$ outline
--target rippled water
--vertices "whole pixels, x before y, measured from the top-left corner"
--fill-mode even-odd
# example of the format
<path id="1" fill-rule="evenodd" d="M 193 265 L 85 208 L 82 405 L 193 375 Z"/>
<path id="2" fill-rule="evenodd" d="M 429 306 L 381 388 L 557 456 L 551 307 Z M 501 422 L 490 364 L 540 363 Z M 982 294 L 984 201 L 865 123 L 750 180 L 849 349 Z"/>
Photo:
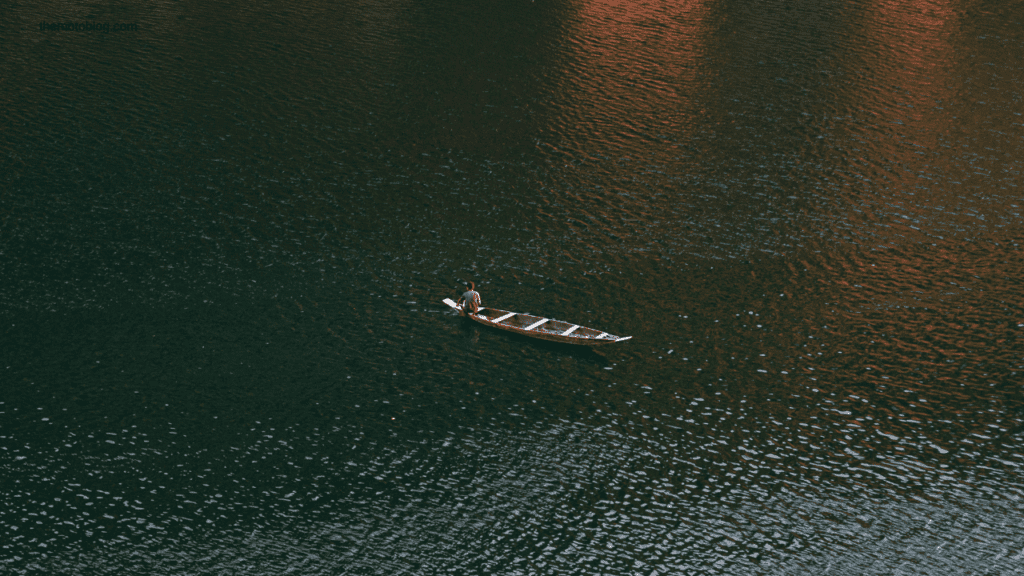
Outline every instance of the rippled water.
<path id="1" fill-rule="evenodd" d="M 538 1 L 479 4 L 351 3 L 333 6 L 14 3 L 0 74 L 0 570 L 25 573 L 466 574 L 1011 574 L 1024 569 L 1024 308 L 1022 241 L 1022 7 L 988 3 L 578 3 Z M 440 303 L 465 278 L 479 284 L 485 304 L 577 322 L 635 338 L 628 343 L 590 350 L 539 343 L 465 323 Z M 134 22 L 140 30 L 107 34 L 41 31 L 38 22 Z"/>

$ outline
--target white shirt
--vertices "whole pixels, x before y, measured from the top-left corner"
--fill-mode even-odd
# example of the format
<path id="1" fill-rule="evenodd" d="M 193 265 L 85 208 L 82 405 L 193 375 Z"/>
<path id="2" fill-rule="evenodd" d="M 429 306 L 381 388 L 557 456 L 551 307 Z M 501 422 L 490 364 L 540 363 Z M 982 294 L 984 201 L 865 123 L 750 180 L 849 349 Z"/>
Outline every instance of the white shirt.
<path id="1" fill-rule="evenodd" d="M 465 301 L 464 310 L 468 312 L 472 311 L 474 308 L 474 303 L 477 310 L 481 307 L 481 298 L 478 292 L 471 290 L 464 293 L 462 297 Z"/>

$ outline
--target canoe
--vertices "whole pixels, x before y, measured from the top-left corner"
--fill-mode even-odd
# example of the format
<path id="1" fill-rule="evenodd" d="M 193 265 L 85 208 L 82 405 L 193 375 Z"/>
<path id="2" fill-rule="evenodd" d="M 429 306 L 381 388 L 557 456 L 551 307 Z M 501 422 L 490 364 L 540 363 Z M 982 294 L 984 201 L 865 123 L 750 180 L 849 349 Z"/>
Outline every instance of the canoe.
<path id="1" fill-rule="evenodd" d="M 631 336 L 621 337 L 597 330 L 562 321 L 522 313 L 518 313 L 492 308 L 482 308 L 476 313 L 468 313 L 467 316 L 480 324 L 544 340 L 563 343 L 594 346 L 626 341 L 632 338 Z M 455 310 L 461 312 L 463 307 L 446 297 L 443 302 Z"/>

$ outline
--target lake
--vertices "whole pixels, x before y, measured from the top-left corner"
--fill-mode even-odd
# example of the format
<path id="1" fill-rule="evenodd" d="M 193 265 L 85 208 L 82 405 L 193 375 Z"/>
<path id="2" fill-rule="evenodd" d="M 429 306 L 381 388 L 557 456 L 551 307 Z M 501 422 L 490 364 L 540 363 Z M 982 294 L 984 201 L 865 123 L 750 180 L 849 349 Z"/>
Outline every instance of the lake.
<path id="1" fill-rule="evenodd" d="M 14 574 L 960 574 L 1011 574 L 1024 568 L 1024 216 L 1024 25 L 1020 3 L 493 1 L 187 4 L 175 2 L 69 4 L 16 1 L 7 11 L 0 86 L 0 570 Z M 442 304 L 474 280 L 486 305 L 579 323 L 633 339 L 594 349 L 541 342 L 472 324 Z"/>

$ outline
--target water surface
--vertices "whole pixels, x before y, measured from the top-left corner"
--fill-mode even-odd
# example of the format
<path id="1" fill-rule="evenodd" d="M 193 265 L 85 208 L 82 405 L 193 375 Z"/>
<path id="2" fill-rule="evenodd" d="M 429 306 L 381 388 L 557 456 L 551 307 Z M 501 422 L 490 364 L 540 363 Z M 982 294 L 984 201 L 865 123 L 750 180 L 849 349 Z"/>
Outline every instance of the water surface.
<path id="1" fill-rule="evenodd" d="M 535 1 L 474 4 L 350 3 L 340 6 L 120 4 L 15 3 L 10 11 L 0 93 L 0 560 L 11 573 L 606 574 L 1010 574 L 1024 566 L 1024 451 L 1021 170 L 1022 14 L 1020 7 L 969 3 L 590 3 Z M 593 351 L 540 343 L 465 323 L 439 301 L 474 279 L 488 305 L 563 319 L 635 338 Z M 108 34 L 39 31 L 39 21 L 136 22 L 140 31 Z"/>

